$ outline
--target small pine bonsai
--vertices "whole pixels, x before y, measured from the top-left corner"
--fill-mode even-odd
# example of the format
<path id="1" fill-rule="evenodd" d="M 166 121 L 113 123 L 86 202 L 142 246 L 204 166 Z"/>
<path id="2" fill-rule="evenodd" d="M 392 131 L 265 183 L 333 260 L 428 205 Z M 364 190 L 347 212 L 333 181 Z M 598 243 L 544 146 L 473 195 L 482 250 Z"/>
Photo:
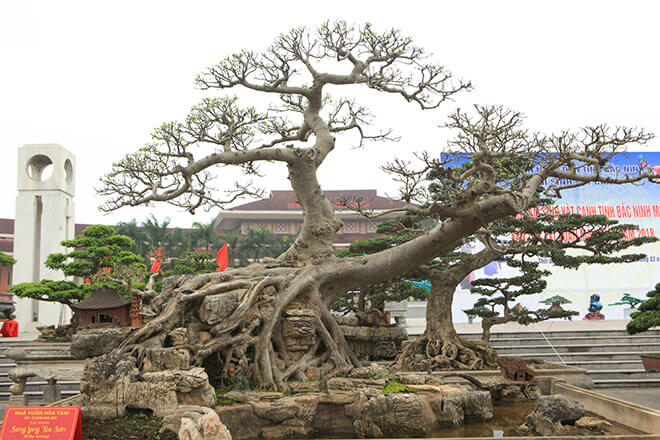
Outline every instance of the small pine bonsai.
<path id="1" fill-rule="evenodd" d="M 622 298 L 617 302 L 608 305 L 611 306 L 626 305 L 630 308 L 634 309 L 639 305 L 645 302 L 646 300 L 641 299 L 633 297 L 630 293 L 624 293 Z"/>
<path id="2" fill-rule="evenodd" d="M 631 316 L 632 320 L 627 325 L 627 330 L 630 335 L 642 332 L 656 326 L 660 326 L 660 283 L 658 283 L 653 290 L 647 293 L 648 299 L 639 306 L 639 312 L 634 312 Z"/>

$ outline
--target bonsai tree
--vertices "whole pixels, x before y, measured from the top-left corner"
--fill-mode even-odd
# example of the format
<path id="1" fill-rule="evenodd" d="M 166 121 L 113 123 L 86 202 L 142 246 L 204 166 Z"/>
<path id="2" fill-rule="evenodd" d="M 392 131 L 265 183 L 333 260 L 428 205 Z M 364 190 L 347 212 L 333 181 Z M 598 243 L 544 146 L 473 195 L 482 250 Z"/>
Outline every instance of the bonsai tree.
<path id="1" fill-rule="evenodd" d="M 630 248 L 655 241 L 655 238 L 635 238 L 627 241 L 626 233 L 637 226 L 620 224 L 603 216 L 586 216 L 571 214 L 556 214 L 552 198 L 546 197 L 538 190 L 530 210 L 515 217 L 496 221 L 473 236 L 472 241 L 481 241 L 484 249 L 474 254 L 464 253 L 457 249 L 416 269 L 425 275 L 432 285 L 427 304 L 426 315 L 427 326 L 424 333 L 414 341 L 406 346 L 398 358 L 396 365 L 399 369 L 425 371 L 429 369 L 477 369 L 497 366 L 496 352 L 487 346 L 487 340 L 477 342 L 460 338 L 454 329 L 451 309 L 454 293 L 460 282 L 472 272 L 506 256 L 521 254 L 549 257 L 560 267 L 575 268 L 582 264 L 603 264 L 636 261 L 645 257 L 639 254 L 615 254 Z M 535 168 L 522 160 L 505 159 L 492 161 L 497 180 L 511 183 L 516 179 L 523 179 Z M 434 171 L 430 171 L 427 177 L 430 182 L 427 192 L 433 200 L 452 200 L 460 190 L 453 181 L 445 182 Z M 398 165 L 395 170 L 405 179 L 418 179 L 416 175 Z M 576 258 L 566 252 L 570 249 L 579 250 L 582 255 Z M 466 161 L 456 169 L 462 170 L 470 166 L 471 162 Z M 476 310 L 481 310 L 481 316 L 488 316 L 489 311 L 476 306 Z M 562 311 L 561 307 L 551 307 L 550 311 Z M 406 180 L 408 188 L 416 184 Z M 429 218 L 427 214 L 420 214 L 418 209 L 418 216 Z M 479 316 L 470 312 L 468 316 Z"/>
<path id="2" fill-rule="evenodd" d="M 626 327 L 629 334 L 634 334 L 642 332 L 656 326 L 660 326 L 660 282 L 655 287 L 655 288 L 647 293 L 648 300 L 644 301 L 639 307 L 639 312 L 634 312 L 631 316 L 632 320 L 628 323 Z"/>
<path id="3" fill-rule="evenodd" d="M 629 308 L 634 309 L 639 305 L 645 302 L 647 300 L 639 299 L 634 297 L 629 293 L 624 293 L 621 299 L 617 302 L 608 305 L 611 306 L 627 305 Z"/>
<path id="4" fill-rule="evenodd" d="M 561 311 L 565 310 L 561 306 L 564 304 L 571 304 L 571 301 L 559 295 L 555 295 L 551 297 L 540 301 L 540 303 L 550 305 L 549 311 Z M 568 317 L 569 321 L 572 317 Z"/>
<path id="5" fill-rule="evenodd" d="M 2 252 L 0 252 L 0 267 L 6 267 L 14 265 L 17 261 L 12 257 Z"/>
<path id="6" fill-rule="evenodd" d="M 370 24 L 356 26 L 340 21 L 311 29 L 304 26 L 279 35 L 264 51 L 242 50 L 224 58 L 197 76 L 198 87 L 222 94 L 204 99 L 181 121 L 168 122 L 155 129 L 151 142 L 116 162 L 102 179 L 99 193 L 107 199 L 101 209 L 112 212 L 123 207 L 165 202 L 194 212 L 201 208 L 226 206 L 238 197 L 263 194 L 250 180 L 264 161 L 284 166 L 303 213 L 303 221 L 295 241 L 276 260 L 239 269 L 175 280 L 160 292 L 158 316 L 122 341 L 117 350 L 139 357 L 165 343 L 166 335 L 179 325 L 214 336 L 208 340 L 190 335 L 189 349 L 192 364 L 202 365 L 208 357 L 218 363 L 222 375 L 238 364 L 247 365 L 251 382 L 259 386 L 285 388 L 289 378 L 302 377 L 311 366 L 326 365 L 324 380 L 360 364 L 351 353 L 328 307 L 350 290 L 393 278 L 455 250 L 457 244 L 494 222 L 527 211 L 542 183 L 550 178 L 555 179 L 548 189 L 559 197 L 562 190 L 598 181 L 619 184 L 647 181 L 657 176 L 646 171 L 624 176 L 611 176 L 606 169 L 613 155 L 631 145 L 644 144 L 652 137 L 641 130 L 595 126 L 548 136 L 520 129 L 520 115 L 486 107 L 477 109 L 477 117 L 459 110 L 452 116 L 454 140 L 448 150 L 472 161 L 464 170 L 454 169 L 436 153 L 420 155 L 419 176 L 434 170 L 440 180 L 456 182 L 456 197 L 449 201 L 437 200 L 420 207 L 413 196 L 406 197 L 406 210 L 434 214 L 427 232 L 404 243 L 372 254 L 337 259 L 331 243 L 342 225 L 317 180 L 317 171 L 334 152 L 375 140 L 393 140 L 392 130 L 372 130 L 370 112 L 358 99 L 367 96 L 358 90 L 387 96 L 393 105 L 412 104 L 421 111 L 431 111 L 470 86 L 433 60 L 411 39 L 395 29 L 380 31 Z M 214 326 L 200 322 L 194 313 L 205 296 L 245 288 L 248 293 L 226 319 Z M 287 309 L 300 308 L 310 317 L 304 334 L 314 335 L 299 357 L 289 355 L 283 332 Z M 533 162 L 538 170 L 515 179 L 497 181 L 491 164 L 506 157 Z M 217 191 L 213 173 L 227 166 L 238 166 L 247 176 Z M 240 104 L 238 98 L 222 93 L 240 88 L 273 100 L 261 109 Z M 339 94 L 331 98 L 329 88 Z"/>
<path id="7" fill-rule="evenodd" d="M 549 275 L 549 271 L 538 269 L 539 263 L 530 261 L 523 254 L 516 257 L 509 256 L 502 259 L 508 266 L 519 270 L 520 275 L 502 278 L 486 278 L 474 280 L 471 293 L 483 295 L 474 305 L 474 307 L 464 312 L 482 318 L 482 342 L 487 343 L 490 339 L 492 325 L 515 321 L 524 325 L 554 318 L 568 317 L 579 314 L 578 312 L 547 309 L 530 310 L 517 303 L 521 296 L 542 293 L 548 284 L 543 278 Z"/>
<path id="8" fill-rule="evenodd" d="M 72 249 L 67 253 L 54 253 L 48 255 L 45 264 L 48 268 L 62 271 L 65 276 L 96 280 L 97 274 L 112 271 L 123 271 L 127 267 L 133 267 L 138 272 L 145 272 L 146 268 L 142 263 L 142 257 L 126 250 L 134 245 L 133 240 L 126 236 L 116 234 L 114 228 L 104 225 L 94 225 L 88 227 L 79 235 L 70 240 L 61 241 L 62 246 Z M 32 282 L 16 284 L 9 289 L 16 296 L 46 301 L 55 301 L 69 306 L 85 299 L 93 289 L 106 285 L 117 288 L 122 288 L 119 284 L 105 281 L 95 282 L 90 284 L 64 280 L 42 280 L 38 282 Z M 76 316 L 74 312 L 73 321 L 75 328 Z"/>
<path id="9" fill-rule="evenodd" d="M 545 287 L 544 277 L 549 274 L 538 269 L 538 263 L 534 263 L 530 258 L 549 257 L 555 266 L 572 269 L 576 269 L 585 264 L 619 264 L 637 261 L 646 257 L 644 254 L 622 253 L 637 246 L 657 241 L 657 237 L 641 237 L 626 239 L 626 232 L 638 228 L 634 225 L 621 224 L 604 216 L 584 216 L 573 214 L 558 215 L 550 214 L 540 217 L 536 215 L 515 217 L 495 226 L 501 231 L 512 230 L 525 239 L 520 245 L 503 243 L 509 247 L 506 251 L 509 255 L 501 259 L 510 267 L 519 268 L 524 274 L 518 277 L 481 279 L 473 282 L 473 293 L 489 296 L 501 294 L 485 302 L 479 299 L 474 306 L 490 306 L 490 312 L 477 313 L 476 309 L 468 312 L 482 317 L 482 342 L 487 342 L 490 337 L 490 329 L 493 325 L 516 320 L 521 324 L 526 324 L 552 318 L 570 317 L 579 313 L 565 311 L 560 308 L 551 308 L 545 311 L 541 310 L 512 313 L 509 307 L 510 298 L 542 292 Z M 572 255 L 566 252 L 570 249 L 580 249 L 581 255 Z M 527 257 L 526 261 L 510 258 L 516 254 Z"/>
<path id="10" fill-rule="evenodd" d="M 549 305 L 556 304 L 562 305 L 565 304 L 570 304 L 573 302 L 559 295 L 555 295 L 553 296 L 545 299 L 541 301 L 539 301 L 540 303 Z"/>

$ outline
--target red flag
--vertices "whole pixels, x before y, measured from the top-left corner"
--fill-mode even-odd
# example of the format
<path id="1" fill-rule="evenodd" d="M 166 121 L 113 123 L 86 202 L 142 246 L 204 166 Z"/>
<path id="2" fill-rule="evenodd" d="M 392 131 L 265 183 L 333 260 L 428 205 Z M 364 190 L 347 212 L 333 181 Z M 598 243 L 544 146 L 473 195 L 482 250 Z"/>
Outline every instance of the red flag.
<path id="1" fill-rule="evenodd" d="M 217 271 L 223 271 L 227 269 L 228 267 L 228 243 L 225 243 L 218 252 L 217 254 L 216 263 L 219 267 L 215 270 Z"/>
<path id="2" fill-rule="evenodd" d="M 158 248 L 153 252 L 154 258 L 155 259 L 150 271 L 151 272 L 153 273 L 158 271 L 161 265 L 162 248 Z"/>

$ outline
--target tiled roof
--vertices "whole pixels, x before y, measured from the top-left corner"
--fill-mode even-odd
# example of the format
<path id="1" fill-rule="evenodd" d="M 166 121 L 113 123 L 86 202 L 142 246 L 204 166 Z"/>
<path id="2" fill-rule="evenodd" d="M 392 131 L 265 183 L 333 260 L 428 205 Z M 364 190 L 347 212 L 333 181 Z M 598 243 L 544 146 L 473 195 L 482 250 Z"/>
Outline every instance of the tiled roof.
<path id="1" fill-rule="evenodd" d="M 323 192 L 332 203 L 334 208 L 343 208 L 337 203 L 341 200 L 359 200 L 366 207 L 372 209 L 390 209 L 404 206 L 404 202 L 384 197 L 378 196 L 377 190 L 331 190 Z M 269 198 L 248 203 L 232 208 L 229 210 L 250 211 L 262 211 L 301 210 L 301 207 L 297 201 L 294 191 L 272 191 Z"/>
<path id="2" fill-rule="evenodd" d="M 103 287 L 93 291 L 89 297 L 79 303 L 72 305 L 71 308 L 78 310 L 92 310 L 109 309 L 121 307 L 129 305 L 131 301 L 123 297 L 115 290 L 108 287 Z"/>

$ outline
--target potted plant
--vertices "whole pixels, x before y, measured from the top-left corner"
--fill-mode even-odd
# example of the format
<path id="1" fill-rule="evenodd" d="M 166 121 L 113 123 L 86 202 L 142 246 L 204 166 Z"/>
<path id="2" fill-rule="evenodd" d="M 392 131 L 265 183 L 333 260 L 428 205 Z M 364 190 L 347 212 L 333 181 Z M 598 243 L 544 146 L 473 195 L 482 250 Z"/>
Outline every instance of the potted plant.
<path id="1" fill-rule="evenodd" d="M 613 306 L 625 305 L 630 306 L 624 310 L 624 319 L 629 319 L 632 313 L 636 311 L 636 307 L 646 301 L 635 297 L 634 297 L 629 293 L 624 293 L 622 298 L 617 302 L 608 305 Z"/>
<path id="2" fill-rule="evenodd" d="M 571 301 L 559 295 L 555 295 L 539 302 L 543 304 L 550 305 L 548 311 L 557 312 L 566 312 L 560 305 L 567 304 L 571 304 Z M 571 316 L 566 316 L 567 319 L 571 320 Z"/>
<path id="3" fill-rule="evenodd" d="M 627 325 L 627 331 L 631 335 L 646 331 L 652 328 L 660 325 L 660 283 L 655 285 L 655 289 L 646 294 L 649 299 L 640 304 L 639 310 L 632 314 L 632 320 Z M 660 371 L 660 353 L 645 353 L 641 355 L 644 366 L 647 371 Z"/>
<path id="4" fill-rule="evenodd" d="M 644 353 L 640 355 L 645 369 L 648 372 L 660 372 L 660 353 Z"/>

